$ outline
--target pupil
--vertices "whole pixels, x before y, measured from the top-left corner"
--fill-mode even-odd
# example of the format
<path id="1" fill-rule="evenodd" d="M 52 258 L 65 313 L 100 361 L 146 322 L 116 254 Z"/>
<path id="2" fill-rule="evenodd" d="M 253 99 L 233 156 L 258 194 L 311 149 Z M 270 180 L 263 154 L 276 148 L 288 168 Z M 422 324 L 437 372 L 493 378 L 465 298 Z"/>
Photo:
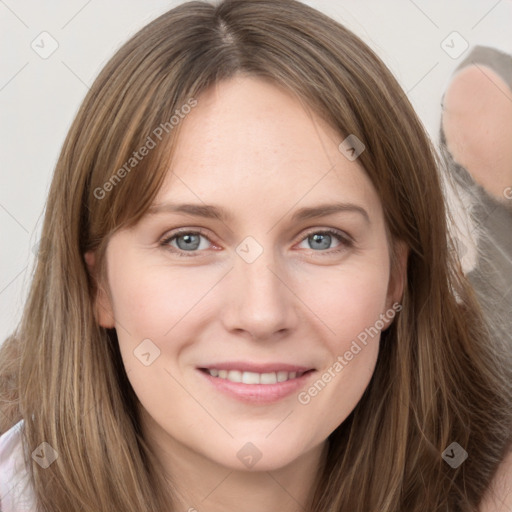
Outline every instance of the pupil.
<path id="1" fill-rule="evenodd" d="M 181 235 L 177 240 L 177 244 L 181 249 L 185 248 L 189 249 L 190 248 L 197 248 L 196 245 L 198 245 L 198 236 L 196 235 L 184 234 L 186 235 Z M 185 247 L 182 247 L 182 243 L 183 245 Z M 181 240 L 182 242 L 179 241 Z"/>
<path id="2" fill-rule="evenodd" d="M 320 247 L 323 248 L 328 248 L 329 245 L 330 235 L 322 234 L 317 234 L 313 235 L 314 242 L 320 242 Z M 322 246 L 321 243 L 324 242 L 324 243 Z"/>

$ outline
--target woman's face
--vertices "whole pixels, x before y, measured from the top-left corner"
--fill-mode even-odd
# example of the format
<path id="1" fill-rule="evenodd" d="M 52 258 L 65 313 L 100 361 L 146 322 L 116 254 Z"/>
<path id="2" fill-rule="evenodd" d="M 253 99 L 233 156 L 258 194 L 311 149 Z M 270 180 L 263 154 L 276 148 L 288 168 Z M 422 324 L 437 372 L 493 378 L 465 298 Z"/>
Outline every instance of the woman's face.
<path id="1" fill-rule="evenodd" d="M 185 118 L 173 164 L 152 208 L 135 227 L 117 232 L 110 240 L 106 254 L 109 297 L 100 293 L 100 324 L 115 326 L 127 375 L 139 399 L 145 431 L 165 450 L 184 450 L 229 468 L 271 470 L 284 466 L 318 448 L 355 407 L 372 377 L 378 354 L 380 330 L 390 322 L 402 292 L 398 276 L 392 276 L 382 207 L 377 193 L 352 152 L 344 153 L 338 147 L 343 139 L 316 116 L 307 113 L 296 99 L 280 88 L 258 78 L 237 77 L 213 87 L 197 98 L 198 104 Z"/>

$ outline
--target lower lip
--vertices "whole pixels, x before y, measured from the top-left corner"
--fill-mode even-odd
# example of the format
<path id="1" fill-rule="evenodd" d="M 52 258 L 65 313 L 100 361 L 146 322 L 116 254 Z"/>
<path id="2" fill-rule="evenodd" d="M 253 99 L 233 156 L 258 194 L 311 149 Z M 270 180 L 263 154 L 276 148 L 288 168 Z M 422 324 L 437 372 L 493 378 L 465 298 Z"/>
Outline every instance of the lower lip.
<path id="1" fill-rule="evenodd" d="M 306 382 L 315 371 L 309 371 L 299 377 L 275 384 L 252 384 L 236 383 L 229 380 L 211 376 L 210 374 L 202 370 L 198 370 L 216 389 L 226 394 L 243 402 L 252 403 L 267 404 L 276 402 L 298 391 Z"/>

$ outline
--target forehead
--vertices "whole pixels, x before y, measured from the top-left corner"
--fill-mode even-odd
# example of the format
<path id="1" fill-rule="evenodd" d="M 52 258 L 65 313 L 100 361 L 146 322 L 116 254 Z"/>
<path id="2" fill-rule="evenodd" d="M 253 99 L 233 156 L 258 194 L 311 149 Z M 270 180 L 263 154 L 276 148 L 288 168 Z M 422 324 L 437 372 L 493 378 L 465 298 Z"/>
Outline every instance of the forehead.
<path id="1" fill-rule="evenodd" d="M 299 201 L 303 206 L 313 201 L 360 202 L 375 215 L 380 214 L 380 200 L 370 180 L 357 160 L 351 161 L 337 148 L 344 138 L 287 90 L 261 78 L 237 76 L 227 81 L 222 81 L 204 92 L 197 98 L 198 104 L 182 122 L 171 168 L 155 201 L 157 204 L 167 200 L 200 201 L 231 205 L 233 209 L 240 205 L 253 211 L 269 208 L 291 206 Z"/>

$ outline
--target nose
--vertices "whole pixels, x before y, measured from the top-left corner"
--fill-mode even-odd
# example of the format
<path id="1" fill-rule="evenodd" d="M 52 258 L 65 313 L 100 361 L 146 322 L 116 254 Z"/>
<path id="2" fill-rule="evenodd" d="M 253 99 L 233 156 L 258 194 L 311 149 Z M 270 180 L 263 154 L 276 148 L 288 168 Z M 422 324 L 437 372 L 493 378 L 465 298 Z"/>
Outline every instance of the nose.
<path id="1" fill-rule="evenodd" d="M 225 328 L 231 332 L 245 333 L 256 340 L 268 340 L 288 334 L 296 328 L 299 318 L 298 311 L 300 302 L 294 292 L 293 285 L 284 265 L 277 265 L 271 250 L 266 250 L 254 261 L 249 263 L 236 254 L 234 267 L 227 277 L 228 295 L 222 315 Z"/>

